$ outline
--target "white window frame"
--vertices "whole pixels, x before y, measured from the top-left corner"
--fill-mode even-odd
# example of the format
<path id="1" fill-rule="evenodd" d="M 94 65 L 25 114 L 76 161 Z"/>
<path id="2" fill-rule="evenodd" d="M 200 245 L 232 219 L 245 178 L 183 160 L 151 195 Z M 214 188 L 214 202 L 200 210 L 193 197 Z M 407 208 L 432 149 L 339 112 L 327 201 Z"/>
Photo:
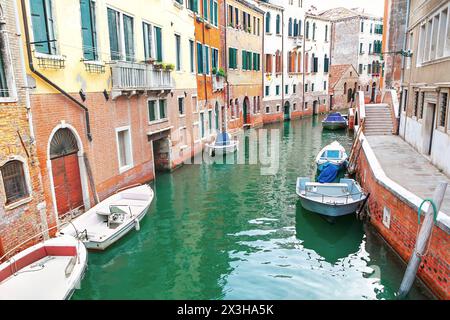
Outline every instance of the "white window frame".
<path id="1" fill-rule="evenodd" d="M 131 126 L 129 125 L 125 126 L 119 127 L 115 129 L 116 137 L 116 142 L 117 154 L 118 158 L 119 172 L 122 173 L 131 169 L 134 167 L 133 150 L 132 141 L 132 137 Z M 129 154 L 130 159 L 130 163 L 125 165 L 121 164 L 120 153 L 119 137 L 119 133 L 124 131 L 128 131 Z"/>
<path id="2" fill-rule="evenodd" d="M 136 24 L 136 16 L 133 14 L 117 8 L 111 5 L 107 5 L 105 10 L 111 9 L 119 13 L 119 24 L 118 28 L 119 34 L 118 33 L 119 41 L 119 47 L 120 61 L 127 61 L 126 57 L 125 46 L 125 38 L 123 18 L 124 15 L 131 17 L 133 20 L 133 40 L 134 56 L 132 61 L 136 60 L 137 54 L 137 44 L 136 37 L 137 33 Z M 108 33 L 109 55 L 111 50 L 111 45 L 109 41 L 109 28 L 107 28 Z M 152 32 L 154 32 L 153 26 L 154 28 L 155 24 L 149 23 L 152 27 Z M 106 18 L 108 25 L 108 15 Z M 147 21 L 143 20 L 141 21 L 148 23 Z"/>
<path id="3" fill-rule="evenodd" d="M 10 47 L 9 42 L 9 34 L 3 31 L 7 31 L 3 29 L 7 25 L 0 25 L 0 37 L 4 44 L 4 49 L 1 53 L 4 61 L 4 71 L 6 79 L 6 83 L 8 92 L 8 97 L 0 97 L 0 103 L 4 103 L 17 102 L 18 98 L 17 93 L 15 76 Z"/>
<path id="4" fill-rule="evenodd" d="M 191 97 L 191 102 L 193 109 L 193 113 L 198 113 L 199 111 L 199 107 L 198 98 L 197 94 L 192 94 Z M 195 102 L 195 107 L 193 103 L 194 99 L 195 97 L 196 104 Z"/>
<path id="5" fill-rule="evenodd" d="M 175 60 L 177 60 L 177 54 L 176 49 L 177 51 L 176 44 L 177 35 L 179 38 L 179 68 L 178 70 L 175 62 L 175 71 L 179 73 L 182 72 L 183 72 L 183 58 L 182 41 L 182 37 L 180 33 L 176 32 L 174 33 L 175 45 Z"/>
<path id="6" fill-rule="evenodd" d="M 3 177 L 0 170 L 0 190 L 3 195 L 2 200 L 4 200 L 3 204 L 6 210 L 11 210 L 30 202 L 33 200 L 33 191 L 28 163 L 28 161 L 23 157 L 19 155 L 10 155 L 9 157 L 0 163 L 0 168 L 9 162 L 14 161 L 18 161 L 22 163 L 25 181 L 25 187 L 27 188 L 28 196 L 24 198 L 18 200 L 7 205 L 5 205 L 6 201 L 6 196 L 4 186 Z"/>
<path id="7" fill-rule="evenodd" d="M 189 73 L 193 75 L 197 74 L 196 73 L 196 58 L 197 60 L 196 51 L 196 43 L 195 39 L 189 38 L 188 41 L 188 45 L 190 46 L 191 42 L 193 47 L 192 49 L 192 64 L 191 66 L 191 61 L 190 59 L 189 61 L 189 69 L 190 67 Z M 189 54 L 191 54 L 191 48 L 189 47 Z M 190 58 L 191 59 L 191 57 L 188 58 Z M 192 66 L 192 70 L 191 69 Z"/>
<path id="8" fill-rule="evenodd" d="M 149 98 L 148 100 L 147 98 L 147 103 L 146 108 L 147 106 L 147 120 L 149 125 L 151 125 L 159 123 L 168 121 L 168 120 L 167 99 L 161 99 L 153 98 Z M 155 115 L 156 119 L 152 121 L 151 122 L 150 117 L 148 103 L 151 101 L 155 101 L 156 106 L 156 110 Z M 161 100 L 165 100 L 166 101 L 165 108 L 165 113 L 166 117 L 165 118 L 161 118 L 160 111 L 160 105 L 159 105 Z"/>
<path id="9" fill-rule="evenodd" d="M 186 100 L 184 95 L 179 95 L 181 96 L 177 96 L 177 105 L 178 113 L 180 118 L 186 116 Z M 183 113 L 180 114 L 179 111 L 179 100 L 180 98 L 183 99 Z"/>

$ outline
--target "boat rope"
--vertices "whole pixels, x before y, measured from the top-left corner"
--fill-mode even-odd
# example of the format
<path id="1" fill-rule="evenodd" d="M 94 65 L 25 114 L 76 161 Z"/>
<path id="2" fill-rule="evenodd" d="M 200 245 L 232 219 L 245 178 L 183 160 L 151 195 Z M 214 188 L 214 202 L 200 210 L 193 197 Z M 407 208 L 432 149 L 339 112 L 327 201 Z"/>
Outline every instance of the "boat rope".
<path id="1" fill-rule="evenodd" d="M 418 227 L 416 235 L 416 243 L 419 236 L 420 228 L 420 217 L 422 209 L 422 206 L 427 202 L 428 202 L 432 205 L 434 214 L 434 221 L 436 224 L 437 218 L 437 208 L 433 200 L 429 199 L 424 199 L 426 200 L 423 200 L 418 209 Z M 426 249 L 423 254 L 420 254 L 415 248 L 415 254 L 420 258 L 427 255 L 431 242 L 431 240 L 433 232 L 431 232 L 430 236 L 427 243 Z"/>

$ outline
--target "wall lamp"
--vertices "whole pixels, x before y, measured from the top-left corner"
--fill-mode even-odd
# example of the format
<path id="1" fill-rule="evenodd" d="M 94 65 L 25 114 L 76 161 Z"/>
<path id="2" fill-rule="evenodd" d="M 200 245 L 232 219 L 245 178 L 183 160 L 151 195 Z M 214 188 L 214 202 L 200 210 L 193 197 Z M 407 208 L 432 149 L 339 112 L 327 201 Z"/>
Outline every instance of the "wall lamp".
<path id="1" fill-rule="evenodd" d="M 109 95 L 106 89 L 103 91 L 103 94 L 106 100 L 108 101 L 109 99 Z"/>
<path id="2" fill-rule="evenodd" d="M 83 102 L 86 101 L 86 95 L 83 91 L 83 89 L 80 89 L 79 94 Z"/>

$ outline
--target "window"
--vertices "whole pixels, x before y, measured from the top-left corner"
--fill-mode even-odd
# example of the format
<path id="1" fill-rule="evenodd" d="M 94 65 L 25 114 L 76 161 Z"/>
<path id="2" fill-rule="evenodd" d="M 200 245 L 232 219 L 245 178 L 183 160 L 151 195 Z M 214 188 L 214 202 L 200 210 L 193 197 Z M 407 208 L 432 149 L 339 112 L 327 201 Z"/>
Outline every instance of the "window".
<path id="1" fill-rule="evenodd" d="M 273 67 L 272 59 L 272 55 L 271 54 L 267 54 L 265 55 L 266 59 L 265 67 L 266 69 L 266 73 L 272 73 Z"/>
<path id="2" fill-rule="evenodd" d="M 406 111 L 408 96 L 408 89 L 404 89 L 403 92 L 403 111 Z"/>
<path id="3" fill-rule="evenodd" d="M 311 92 L 314 92 L 315 90 L 315 85 L 313 82 L 311 85 Z"/>
<path id="4" fill-rule="evenodd" d="M 190 60 L 190 72 L 193 73 L 195 72 L 194 59 L 194 42 L 193 40 L 189 40 L 189 44 Z"/>
<path id="5" fill-rule="evenodd" d="M 9 97 L 10 93 L 8 87 L 7 71 L 6 68 L 12 66 L 9 64 L 5 63 L 4 54 L 4 50 L 0 50 L 0 97 Z"/>
<path id="6" fill-rule="evenodd" d="M 265 86 L 265 96 L 269 96 L 270 94 L 270 87 L 269 86 Z"/>
<path id="7" fill-rule="evenodd" d="M 325 82 L 322 84 L 324 84 L 323 88 L 325 88 L 322 90 L 326 91 L 327 89 L 327 81 L 323 81 Z"/>
<path id="8" fill-rule="evenodd" d="M 315 57 L 314 53 L 312 56 L 312 71 L 310 71 L 314 73 L 318 72 L 318 57 Z"/>
<path id="9" fill-rule="evenodd" d="M 280 15 L 278 14 L 276 17 L 276 33 L 278 36 L 281 32 L 280 23 L 281 23 L 280 19 Z"/>
<path id="10" fill-rule="evenodd" d="M 230 5 L 228 5 L 228 24 L 230 27 L 234 27 L 233 11 L 233 7 Z"/>
<path id="11" fill-rule="evenodd" d="M 266 114 L 269 114 L 270 112 L 270 106 L 266 106 Z"/>
<path id="12" fill-rule="evenodd" d="M 213 121 L 212 116 L 212 110 L 209 110 L 208 113 L 208 132 L 211 133 L 212 131 L 212 126 L 213 122 L 212 119 Z"/>
<path id="13" fill-rule="evenodd" d="M 178 107 L 179 113 L 180 115 L 184 115 L 185 113 L 185 102 L 184 97 L 178 97 Z"/>
<path id="14" fill-rule="evenodd" d="M 270 33 L 270 12 L 267 12 L 266 17 L 266 33 Z"/>
<path id="15" fill-rule="evenodd" d="M 187 8 L 194 12 L 198 13 L 198 0 L 187 0 Z"/>
<path id="16" fill-rule="evenodd" d="M 167 119 L 167 102 L 164 98 L 160 100 L 149 100 L 148 103 L 148 114 L 149 122 L 163 120 Z"/>
<path id="17" fill-rule="evenodd" d="M 276 94 L 277 96 L 280 95 L 280 85 L 276 85 Z"/>
<path id="18" fill-rule="evenodd" d="M 81 22 L 84 60 L 98 60 L 97 43 L 96 25 L 95 14 L 95 1 L 89 0 L 80 0 Z"/>
<path id="19" fill-rule="evenodd" d="M 363 64 L 359 64 L 359 66 L 358 71 L 360 75 L 362 74 L 363 70 Z"/>
<path id="20" fill-rule="evenodd" d="M 162 35 L 161 28 L 155 26 L 154 29 L 156 44 L 155 51 L 156 51 L 155 55 L 156 59 L 158 62 L 162 62 L 163 57 L 162 50 Z"/>
<path id="21" fill-rule="evenodd" d="M 423 118 L 424 107 L 425 101 L 425 92 L 422 92 L 421 95 L 420 107 L 418 116 L 420 120 L 421 119 Z"/>
<path id="22" fill-rule="evenodd" d="M 372 44 L 369 44 L 369 48 L 368 53 L 371 54 L 372 54 Z"/>
<path id="23" fill-rule="evenodd" d="M 305 84 L 305 92 L 308 92 L 308 84 Z"/>
<path id="24" fill-rule="evenodd" d="M 328 40 L 328 25 L 326 25 L 325 28 L 325 42 L 329 41 Z"/>
<path id="25" fill-rule="evenodd" d="M 181 39 L 180 35 L 175 34 L 175 39 L 176 57 L 176 65 L 175 67 L 177 71 L 180 71 L 181 69 Z"/>
<path id="26" fill-rule="evenodd" d="M 3 181 L 3 183 L 6 199 L 6 204 L 10 204 L 19 200 L 25 198 L 29 196 L 29 191 L 27 187 L 26 180 L 24 172 L 23 163 L 17 160 L 13 160 L 6 163 L 0 169 Z"/>
<path id="27" fill-rule="evenodd" d="M 372 64 L 368 64 L 367 67 L 369 76 L 371 73 L 372 75 Z"/>
<path id="28" fill-rule="evenodd" d="M 293 94 L 296 94 L 296 84 L 293 84 Z"/>
<path id="29" fill-rule="evenodd" d="M 329 59 L 325 53 L 324 60 L 324 73 L 328 73 L 329 71 Z"/>
<path id="30" fill-rule="evenodd" d="M 218 25 L 218 5 L 217 1 L 213 0 L 210 0 L 210 20 L 213 25 L 217 27 Z"/>
<path id="31" fill-rule="evenodd" d="M 30 0 L 30 7 L 32 24 L 33 28 L 34 43 L 35 50 L 40 53 L 49 54 L 56 54 L 56 41 L 54 31 L 54 19 L 52 9 L 52 0 Z"/>
<path id="32" fill-rule="evenodd" d="M 293 103 L 293 109 L 294 111 L 298 108 L 297 107 L 296 103 Z"/>
<path id="33" fill-rule="evenodd" d="M 203 16 L 205 20 L 208 20 L 208 0 L 203 0 L 202 3 L 202 8 Z"/>
<path id="34" fill-rule="evenodd" d="M 360 43 L 360 48 L 359 53 L 362 54 L 363 54 L 363 43 Z"/>
<path id="35" fill-rule="evenodd" d="M 146 60 L 147 60 L 154 57 L 153 48 L 153 29 L 151 25 L 147 23 L 143 22 L 143 33 L 144 51 L 144 55 Z"/>
<path id="36" fill-rule="evenodd" d="M 298 26 L 297 19 L 294 19 L 293 30 L 293 36 L 296 37 L 298 36 Z"/>
<path id="37" fill-rule="evenodd" d="M 312 28 L 312 39 L 315 40 L 316 40 L 316 23 L 313 23 Z"/>
<path id="38" fill-rule="evenodd" d="M 306 39 L 309 39 L 309 29 L 310 25 L 308 20 L 305 25 L 305 35 Z"/>
<path id="39" fill-rule="evenodd" d="M 415 91 L 414 94 L 414 116 L 418 116 L 419 99 L 419 91 Z"/>
<path id="40" fill-rule="evenodd" d="M 205 122 L 204 112 L 201 112 L 200 115 L 200 134 L 201 138 L 204 138 L 205 136 L 205 125 L 204 120 Z"/>
<path id="41" fill-rule="evenodd" d="M 131 143 L 131 139 L 130 130 L 128 126 L 123 128 L 117 128 L 116 131 L 117 145 L 118 151 L 119 167 L 120 173 L 132 167 L 133 165 Z"/>
<path id="42" fill-rule="evenodd" d="M 253 53 L 253 61 L 252 70 L 256 71 L 260 71 L 260 54 L 258 53 Z"/>
<path id="43" fill-rule="evenodd" d="M 199 74 L 203 74 L 204 70 L 204 66 L 203 51 L 203 46 L 201 43 L 197 43 L 197 73 Z"/>
<path id="44" fill-rule="evenodd" d="M 285 93 L 286 95 L 289 94 L 289 85 L 285 85 Z"/>
<path id="45" fill-rule="evenodd" d="M 305 110 L 308 110 L 308 102 L 305 102 Z"/>
<path id="46" fill-rule="evenodd" d="M 446 125 L 447 119 L 446 119 L 448 107 L 448 92 L 441 92 L 440 95 L 440 105 L 439 120 L 438 122 L 440 127 L 446 128 Z"/>
<path id="47" fill-rule="evenodd" d="M 288 27 L 288 36 L 292 36 L 293 35 L 292 28 L 292 18 L 289 18 Z"/>
<path id="48" fill-rule="evenodd" d="M 127 61 L 134 61 L 134 35 L 133 18 L 112 9 L 108 8 L 108 22 L 109 32 L 110 48 L 111 60 L 119 60 L 123 59 Z"/>
<path id="49" fill-rule="evenodd" d="M 370 27 L 370 34 L 374 33 L 373 32 L 373 25 L 371 22 Z"/>
<path id="50" fill-rule="evenodd" d="M 237 49 L 233 48 L 229 48 L 229 68 L 232 69 L 237 69 Z"/>
<path id="51" fill-rule="evenodd" d="M 210 49 L 209 47 L 205 45 L 204 48 L 204 55 L 205 69 L 204 67 L 205 74 L 209 75 L 210 73 Z"/>
<path id="52" fill-rule="evenodd" d="M 361 21 L 361 25 L 360 30 L 362 32 L 364 32 L 364 21 Z"/>
<path id="53" fill-rule="evenodd" d="M 279 112 L 280 112 L 280 105 L 277 105 L 276 107 L 276 111 Z"/>
<path id="54" fill-rule="evenodd" d="M 194 113 L 198 112 L 198 101 L 197 96 L 192 96 L 192 101 L 193 111 Z"/>
<path id="55" fill-rule="evenodd" d="M 211 64 L 213 70 L 214 68 L 217 72 L 218 70 L 219 65 L 218 61 L 219 57 L 218 53 L 218 49 L 212 48 L 211 51 Z"/>

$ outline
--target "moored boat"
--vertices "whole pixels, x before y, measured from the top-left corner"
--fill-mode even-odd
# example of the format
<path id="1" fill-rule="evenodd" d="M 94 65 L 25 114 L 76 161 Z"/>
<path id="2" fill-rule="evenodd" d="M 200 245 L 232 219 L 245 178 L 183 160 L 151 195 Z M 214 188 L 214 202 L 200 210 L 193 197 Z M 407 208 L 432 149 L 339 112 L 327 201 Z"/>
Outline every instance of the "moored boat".
<path id="1" fill-rule="evenodd" d="M 0 300 L 59 300 L 70 299 L 75 289 L 79 288 L 80 283 L 84 275 L 87 265 L 87 251 L 83 243 L 79 240 L 70 236 L 64 236 L 51 239 L 38 243 L 7 259 L 4 263 L 0 264 Z"/>
<path id="2" fill-rule="evenodd" d="M 345 167 L 347 163 L 348 157 L 344 147 L 337 141 L 335 141 L 330 144 L 326 146 L 320 151 L 316 157 L 315 161 L 317 166 L 318 173 L 320 174 L 323 170 L 331 165 L 335 167 L 335 169 L 339 170 Z"/>
<path id="3" fill-rule="evenodd" d="M 342 115 L 338 112 L 334 113 L 332 113 L 328 115 L 327 116 L 322 122 L 323 128 L 330 130 L 334 130 L 343 129 L 347 128 L 348 124 L 348 120 Z"/>
<path id="4" fill-rule="evenodd" d="M 325 183 L 311 182 L 309 177 L 298 177 L 296 185 L 296 192 L 300 199 L 303 208 L 330 217 L 337 217 L 353 213 L 357 211 L 366 198 L 366 196 L 361 187 L 354 179 L 340 179 L 340 183 Z"/>
<path id="5" fill-rule="evenodd" d="M 231 136 L 228 132 L 219 132 L 215 138 L 214 142 L 210 144 L 206 144 L 207 151 L 210 156 L 221 155 L 237 152 L 239 143 L 237 140 L 233 140 Z"/>
<path id="6" fill-rule="evenodd" d="M 139 223 L 146 214 L 154 196 L 153 190 L 147 184 L 120 191 L 101 202 L 80 216 L 71 221 L 71 225 L 69 225 L 60 230 L 59 235 L 65 235 L 78 236 L 84 243 L 88 249 L 100 250 L 104 250 L 117 241 L 134 228 L 139 229 L 140 227 Z"/>

